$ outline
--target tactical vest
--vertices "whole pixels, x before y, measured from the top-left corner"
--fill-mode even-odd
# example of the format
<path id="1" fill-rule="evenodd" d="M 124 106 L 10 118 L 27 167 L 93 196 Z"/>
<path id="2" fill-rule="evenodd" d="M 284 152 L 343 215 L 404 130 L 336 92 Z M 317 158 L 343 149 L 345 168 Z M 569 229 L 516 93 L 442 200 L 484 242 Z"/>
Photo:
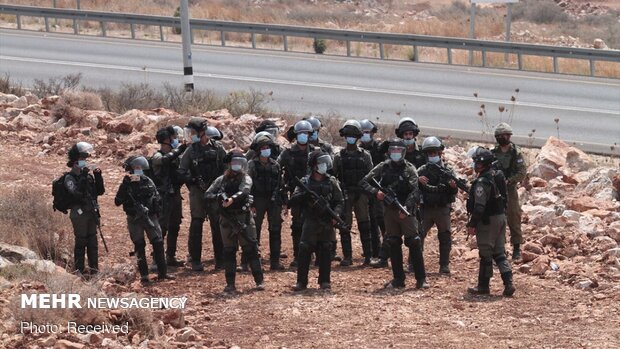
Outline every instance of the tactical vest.
<path id="1" fill-rule="evenodd" d="M 368 170 L 363 156 L 364 152 L 360 150 L 357 150 L 353 152 L 346 151 L 345 149 L 340 150 L 340 154 L 342 165 L 342 175 L 341 182 L 344 187 L 349 188 L 354 187 L 358 187 L 359 183 L 364 177 L 367 174 Z"/>
<path id="2" fill-rule="evenodd" d="M 404 162 L 395 167 L 390 164 L 386 162 L 384 164 L 380 183 L 382 187 L 387 188 L 392 188 L 396 194 L 399 201 L 403 204 L 405 203 L 412 189 L 409 184 L 408 178 L 404 175 L 404 171 L 406 167 Z"/>
<path id="3" fill-rule="evenodd" d="M 128 190 L 136 201 L 141 204 L 145 206 L 151 212 L 159 211 L 159 207 L 155 207 L 160 204 L 155 195 L 154 184 L 151 179 L 144 175 L 142 175 L 139 182 L 130 182 Z M 135 214 L 135 207 L 133 207 L 133 202 L 128 202 L 129 206 L 131 206 L 131 210 L 128 206 L 126 212 L 131 214 Z"/>
<path id="4" fill-rule="evenodd" d="M 227 196 L 230 197 L 239 192 L 240 184 L 241 186 L 243 176 L 237 176 L 230 178 L 224 177 L 222 181 L 222 189 Z M 245 200 L 234 200 L 232 205 L 227 208 L 229 210 L 239 210 L 246 204 Z"/>
<path id="5" fill-rule="evenodd" d="M 165 194 L 171 194 L 179 191 L 182 184 L 180 177 L 177 171 L 179 167 L 180 159 L 181 158 L 177 158 L 173 161 L 167 166 L 163 165 L 157 168 L 158 169 L 153 168 L 153 175 L 158 180 L 153 180 L 157 187 L 160 193 Z M 159 150 L 157 151 L 163 156 L 167 154 Z M 161 185 L 156 185 L 159 183 Z"/>
<path id="6" fill-rule="evenodd" d="M 255 160 L 255 173 L 253 179 L 253 185 L 252 192 L 254 196 L 270 197 L 277 188 L 280 175 L 279 169 L 275 161 L 270 159 L 269 163 L 264 164 L 258 160 Z"/>
<path id="7" fill-rule="evenodd" d="M 406 151 L 405 158 L 406 160 L 413 164 L 416 169 L 422 166 L 426 163 L 426 160 L 424 155 L 419 149 L 415 148 L 412 152 Z"/>
<path id="8" fill-rule="evenodd" d="M 333 188 L 330 176 L 326 176 L 323 181 L 317 181 L 313 180 L 308 177 L 304 179 L 309 189 L 325 199 L 328 202 L 330 202 L 333 196 L 332 192 Z M 324 208 L 318 207 L 311 207 L 310 205 L 308 212 L 317 216 L 318 216 L 325 212 Z"/>
<path id="9" fill-rule="evenodd" d="M 455 195 L 450 194 L 448 191 L 436 192 L 428 191 L 424 185 L 420 185 L 420 190 L 422 194 L 422 204 L 426 207 L 441 207 L 449 204 L 455 201 Z M 418 175 L 427 177 L 429 180 L 428 185 L 433 186 L 437 186 L 441 184 L 449 186 L 447 178 L 443 177 L 439 170 L 434 167 L 424 166 L 418 171 Z"/>
<path id="10" fill-rule="evenodd" d="M 375 166 L 382 162 L 386 160 L 386 158 L 385 153 L 380 151 L 379 146 L 380 148 L 380 144 L 375 140 L 371 140 L 373 141 L 367 144 L 365 143 L 361 143 L 361 147 L 369 152 L 371 156 L 372 160 L 372 161 Z"/>
<path id="11" fill-rule="evenodd" d="M 217 148 L 213 143 L 209 143 L 206 150 L 201 150 L 199 144 L 192 144 L 190 148 L 192 161 L 192 173 L 201 176 L 207 185 L 213 182 L 221 173 L 221 164 L 222 159 L 219 159 Z"/>
<path id="12" fill-rule="evenodd" d="M 294 188 L 295 184 L 294 177 L 303 178 L 307 174 L 307 170 L 308 154 L 314 150 L 314 148 L 312 145 L 308 145 L 306 149 L 307 150 L 295 149 L 290 148 L 289 152 L 290 156 L 287 165 L 287 170 L 289 174 L 289 185 Z"/>
<path id="13" fill-rule="evenodd" d="M 512 143 L 511 142 L 511 146 L 510 155 L 511 155 L 509 164 L 508 168 L 503 168 L 503 166 L 500 161 L 496 161 L 494 164 L 495 169 L 498 170 L 502 171 L 505 177 L 508 178 L 511 176 L 513 171 L 516 171 L 517 159 L 517 146 Z M 500 150 L 502 149 L 494 149 L 493 153 L 496 154 L 502 151 Z M 502 165 L 500 166 L 497 165 Z"/>
<path id="14" fill-rule="evenodd" d="M 505 212 L 506 202 L 506 185 L 505 178 L 502 172 L 500 171 L 489 170 L 481 174 L 472 184 L 468 198 L 466 207 L 468 212 L 473 212 L 475 203 L 475 188 L 478 183 L 484 183 L 491 187 L 491 192 L 485 207 L 484 216 L 487 217 L 502 214 Z"/>

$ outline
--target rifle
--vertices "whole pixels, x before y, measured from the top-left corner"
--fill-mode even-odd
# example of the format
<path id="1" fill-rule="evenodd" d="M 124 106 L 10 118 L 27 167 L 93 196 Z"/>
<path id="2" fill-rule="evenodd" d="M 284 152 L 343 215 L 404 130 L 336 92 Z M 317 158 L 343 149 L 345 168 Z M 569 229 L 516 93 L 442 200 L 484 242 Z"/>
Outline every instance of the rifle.
<path id="1" fill-rule="evenodd" d="M 129 190 L 127 193 L 129 198 L 131 199 L 135 210 L 136 210 L 136 220 L 141 220 L 145 223 L 146 223 L 149 228 L 153 229 L 156 227 L 154 222 L 151 219 L 149 215 L 149 209 L 145 206 L 136 200 Z"/>
<path id="2" fill-rule="evenodd" d="M 399 210 L 401 212 L 407 216 L 413 215 L 400 203 L 396 194 L 392 188 L 386 188 L 382 187 L 380 183 L 375 179 L 377 178 L 372 178 L 374 185 L 381 191 L 385 194 L 384 202 L 389 205 L 395 205 Z"/>
<path id="3" fill-rule="evenodd" d="M 437 164 L 428 162 L 430 163 L 426 164 L 439 170 L 440 174 L 450 180 L 454 180 L 456 183 L 457 187 L 463 191 L 468 192 L 470 188 L 467 184 L 467 180 L 465 179 L 456 177 L 452 172 L 447 169 L 442 167 Z"/>
<path id="4" fill-rule="evenodd" d="M 339 230 L 344 233 L 350 233 L 350 228 L 334 210 L 330 206 L 329 202 L 324 198 L 308 188 L 308 186 L 301 181 L 301 179 L 297 177 L 293 177 L 298 185 L 311 195 L 314 200 L 314 206 L 319 207 L 325 210 L 329 215 L 332 219 L 336 221 L 335 227 Z"/>
<path id="5" fill-rule="evenodd" d="M 218 200 L 219 214 L 231 223 L 236 229 L 237 233 L 241 235 L 243 238 L 252 243 L 258 245 L 256 238 L 252 238 L 248 235 L 247 230 L 248 225 L 240 220 L 224 208 L 221 204 L 229 198 L 225 192 L 222 191 L 215 194 L 209 193 L 205 196 L 205 200 Z M 248 211 L 250 207 L 253 202 L 253 198 L 250 194 L 246 203 L 242 208 L 243 211 Z"/>
<path id="6" fill-rule="evenodd" d="M 96 222 L 96 228 L 98 231 L 102 241 L 103 242 L 106 253 L 109 253 L 109 248 L 108 250 L 107 244 L 101 229 L 101 216 L 99 208 L 99 205 L 96 199 L 94 199 L 90 193 L 89 194 L 88 189 L 86 189 L 87 197 L 90 200 L 94 210 Z"/>

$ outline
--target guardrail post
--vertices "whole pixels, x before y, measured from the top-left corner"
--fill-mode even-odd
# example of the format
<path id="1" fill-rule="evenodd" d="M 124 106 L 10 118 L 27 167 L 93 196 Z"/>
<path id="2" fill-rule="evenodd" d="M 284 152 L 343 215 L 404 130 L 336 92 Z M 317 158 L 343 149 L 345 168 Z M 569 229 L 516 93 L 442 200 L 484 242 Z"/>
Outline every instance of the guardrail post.
<path id="1" fill-rule="evenodd" d="M 19 30 L 23 29 L 21 27 L 21 17 L 18 13 L 16 16 L 17 29 L 21 29 Z"/>
<path id="2" fill-rule="evenodd" d="M 350 41 L 346 41 L 347 55 L 349 58 L 351 55 L 351 43 Z"/>
<path id="3" fill-rule="evenodd" d="M 597 63 L 593 60 L 591 59 L 589 60 L 590 66 L 590 76 L 593 76 L 593 78 L 596 74 L 596 68 L 595 63 Z"/>
<path id="4" fill-rule="evenodd" d="M 554 73 L 558 73 L 558 61 L 557 56 L 553 56 L 553 71 Z"/>
<path id="5" fill-rule="evenodd" d="M 385 57 L 384 44 L 382 43 L 379 44 L 380 52 L 380 57 L 382 60 L 386 58 Z"/>
<path id="6" fill-rule="evenodd" d="M 77 20 L 73 20 L 73 27 L 74 33 L 75 35 L 79 34 L 79 28 L 78 30 Z"/>
<path id="7" fill-rule="evenodd" d="M 44 17 L 45 24 L 45 28 L 46 32 L 49 32 L 49 21 L 48 17 Z"/>
<path id="8" fill-rule="evenodd" d="M 226 46 L 226 42 L 225 33 L 224 31 L 220 31 L 221 41 L 221 46 Z"/>
<path id="9" fill-rule="evenodd" d="M 413 45 L 413 61 L 415 62 L 419 61 L 418 52 L 418 47 L 415 45 Z"/>
<path id="10" fill-rule="evenodd" d="M 283 37 L 283 43 L 285 53 L 287 50 L 288 52 L 288 38 L 285 34 Z"/>
<path id="11" fill-rule="evenodd" d="M 163 28 L 160 24 L 159 28 L 160 34 L 160 41 L 163 41 L 161 42 L 165 41 L 164 33 Z"/>
<path id="12" fill-rule="evenodd" d="M 130 24 L 131 38 L 134 39 L 135 39 L 135 24 L 133 23 Z"/>
<path id="13" fill-rule="evenodd" d="M 104 37 L 106 37 L 106 27 L 105 22 L 101 21 L 100 23 L 102 35 Z"/>
<path id="14" fill-rule="evenodd" d="M 523 54 L 519 53 L 517 55 L 518 66 L 518 70 L 523 70 L 523 62 L 522 55 Z"/>
<path id="15" fill-rule="evenodd" d="M 255 49 L 256 47 L 256 35 L 255 33 L 251 33 L 252 48 Z"/>
<path id="16" fill-rule="evenodd" d="M 452 65 L 452 57 L 451 48 L 448 47 L 447 50 L 447 56 L 448 64 L 451 65 Z"/>
<path id="17" fill-rule="evenodd" d="M 191 28 L 190 26 L 190 43 L 193 44 L 194 44 L 194 33 L 192 29 Z"/>
<path id="18" fill-rule="evenodd" d="M 481 50 L 482 60 L 482 67 L 486 67 L 487 63 L 486 54 L 486 50 Z"/>

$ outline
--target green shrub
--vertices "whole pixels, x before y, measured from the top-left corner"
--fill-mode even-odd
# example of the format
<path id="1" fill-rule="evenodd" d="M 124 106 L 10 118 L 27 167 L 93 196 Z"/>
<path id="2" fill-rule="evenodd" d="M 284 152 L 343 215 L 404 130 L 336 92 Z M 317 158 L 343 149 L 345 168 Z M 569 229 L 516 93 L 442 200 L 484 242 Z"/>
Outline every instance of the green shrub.
<path id="1" fill-rule="evenodd" d="M 319 54 L 323 54 L 326 50 L 327 48 L 326 43 L 324 39 L 319 39 L 315 38 L 313 44 L 313 46 L 315 53 Z"/>

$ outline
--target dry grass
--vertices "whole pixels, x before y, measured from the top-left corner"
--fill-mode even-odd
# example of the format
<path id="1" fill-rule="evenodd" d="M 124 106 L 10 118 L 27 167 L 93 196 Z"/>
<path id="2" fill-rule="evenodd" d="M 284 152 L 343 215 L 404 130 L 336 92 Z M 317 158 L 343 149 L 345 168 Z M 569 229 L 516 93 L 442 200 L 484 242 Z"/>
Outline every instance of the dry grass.
<path id="1" fill-rule="evenodd" d="M 11 75 L 7 73 L 4 76 L 0 77 L 0 93 L 17 95 L 18 96 L 23 96 L 26 92 L 22 85 L 22 83 L 11 78 Z"/>
<path id="2" fill-rule="evenodd" d="M 73 247 L 73 233 L 68 217 L 58 212 L 54 212 L 49 197 L 49 193 L 37 188 L 33 188 L 26 186 L 19 186 L 9 189 L 3 189 L 0 196 L 0 241 L 10 244 L 25 246 L 36 252 L 41 258 L 49 259 L 64 267 L 69 267 L 72 262 L 72 257 L 70 253 Z"/>

